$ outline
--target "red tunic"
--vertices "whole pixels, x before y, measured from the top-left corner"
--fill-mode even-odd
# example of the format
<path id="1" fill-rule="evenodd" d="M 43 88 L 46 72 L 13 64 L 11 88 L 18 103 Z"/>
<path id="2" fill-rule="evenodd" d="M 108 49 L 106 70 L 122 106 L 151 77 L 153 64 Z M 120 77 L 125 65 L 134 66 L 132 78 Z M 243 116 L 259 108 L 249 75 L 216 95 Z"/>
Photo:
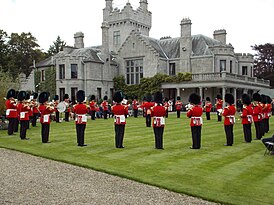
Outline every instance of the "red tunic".
<path id="1" fill-rule="evenodd" d="M 15 103 L 9 99 L 8 101 L 7 99 L 5 103 L 6 107 L 6 117 L 9 118 L 15 118 L 19 117 L 17 115 L 17 107 Z"/>
<path id="2" fill-rule="evenodd" d="M 75 105 L 73 110 L 74 110 L 75 115 L 76 113 L 75 123 L 78 124 L 86 124 L 87 120 L 87 118 L 86 114 L 88 113 L 88 109 L 86 105 L 82 103 L 78 103 L 80 104 Z"/>
<path id="3" fill-rule="evenodd" d="M 34 114 L 38 114 L 39 112 L 38 107 L 38 103 L 35 101 L 33 101 L 33 105 L 34 103 L 33 109 L 32 109 Z"/>
<path id="4" fill-rule="evenodd" d="M 54 109 L 47 108 L 44 104 L 42 104 L 39 106 L 40 114 L 41 112 L 40 123 L 44 124 L 42 123 L 46 124 L 50 124 L 50 114 L 54 112 Z"/>
<path id="5" fill-rule="evenodd" d="M 169 107 L 170 106 L 168 102 L 166 102 L 165 101 L 164 106 L 167 111 Z"/>
<path id="6" fill-rule="evenodd" d="M 212 103 L 210 102 L 206 102 L 205 107 L 205 112 L 211 112 L 212 107 Z"/>
<path id="7" fill-rule="evenodd" d="M 177 111 L 182 110 L 182 102 L 180 101 L 176 101 L 175 106 L 175 108 Z"/>
<path id="8" fill-rule="evenodd" d="M 101 104 L 102 107 L 104 111 L 108 110 L 108 102 L 107 101 L 103 101 Z"/>
<path id="9" fill-rule="evenodd" d="M 261 112 L 262 114 L 262 108 L 259 103 L 254 102 L 253 105 L 253 121 L 256 122 L 260 122 L 262 119 Z"/>
<path id="10" fill-rule="evenodd" d="M 18 114 L 20 122 L 21 121 L 28 121 L 29 119 L 29 113 L 30 107 L 25 105 L 24 104 L 20 102 L 17 106 Z"/>
<path id="11" fill-rule="evenodd" d="M 132 108 L 136 110 L 137 108 L 138 110 L 138 104 L 139 104 L 137 100 L 133 100 L 132 104 Z"/>
<path id="12" fill-rule="evenodd" d="M 96 109 L 96 102 L 92 100 L 89 105 L 90 105 L 90 110 L 95 111 Z"/>
<path id="13" fill-rule="evenodd" d="M 156 104 L 153 102 L 144 102 L 146 103 L 142 103 L 144 104 L 142 105 L 145 111 L 146 115 L 151 114 L 151 111 L 152 107 Z"/>
<path id="14" fill-rule="evenodd" d="M 119 124 L 117 125 L 121 124 L 124 125 L 126 124 L 125 115 L 129 114 L 128 113 L 128 107 L 120 104 L 117 104 L 112 107 L 112 111 L 114 115 L 114 124 Z"/>
<path id="15" fill-rule="evenodd" d="M 155 127 L 163 127 L 165 126 L 165 122 L 164 117 L 166 114 L 166 110 L 164 106 L 158 105 L 154 107 L 153 106 L 151 116 L 154 117 L 152 123 L 154 128 Z"/>
<path id="16" fill-rule="evenodd" d="M 216 106 L 217 111 L 218 109 L 222 109 L 223 107 L 223 100 L 221 99 L 217 99 Z"/>
<path id="17" fill-rule="evenodd" d="M 224 125 L 231 125 L 235 123 L 235 116 L 236 110 L 235 105 L 231 105 L 229 106 L 228 106 L 223 109 L 223 113 L 221 114 L 225 117 L 224 121 Z"/>
<path id="18" fill-rule="evenodd" d="M 241 116 L 242 120 L 242 124 L 251 124 L 253 121 L 253 116 L 252 118 L 253 112 L 252 105 L 246 106 L 247 105 L 243 105 L 243 108 Z"/>
<path id="19" fill-rule="evenodd" d="M 198 105 L 194 105 L 189 111 L 188 109 L 187 116 L 187 117 L 191 118 L 190 125 L 191 127 L 196 126 L 202 126 L 203 123 L 202 118 L 203 111 L 202 107 Z"/>

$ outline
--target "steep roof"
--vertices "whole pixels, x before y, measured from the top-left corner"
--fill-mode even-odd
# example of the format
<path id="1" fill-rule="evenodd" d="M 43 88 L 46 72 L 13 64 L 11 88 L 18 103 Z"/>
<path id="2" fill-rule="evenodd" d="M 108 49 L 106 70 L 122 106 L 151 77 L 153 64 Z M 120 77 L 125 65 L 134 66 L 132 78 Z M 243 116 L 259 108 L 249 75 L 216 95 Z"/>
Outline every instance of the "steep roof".
<path id="1" fill-rule="evenodd" d="M 53 66 L 54 64 L 53 58 L 51 57 L 50 57 L 46 59 L 42 61 L 41 61 L 35 65 L 36 68 L 47 67 Z"/>
<path id="2" fill-rule="evenodd" d="M 181 57 L 180 56 L 180 38 L 171 38 L 159 40 L 143 35 L 139 35 L 148 43 L 159 53 L 160 57 L 168 59 L 177 58 Z M 199 56 L 212 55 L 212 53 L 209 47 L 217 45 L 221 45 L 221 42 L 203 35 L 199 34 L 200 35 L 193 35 L 192 38 L 192 55 L 195 56 Z"/>

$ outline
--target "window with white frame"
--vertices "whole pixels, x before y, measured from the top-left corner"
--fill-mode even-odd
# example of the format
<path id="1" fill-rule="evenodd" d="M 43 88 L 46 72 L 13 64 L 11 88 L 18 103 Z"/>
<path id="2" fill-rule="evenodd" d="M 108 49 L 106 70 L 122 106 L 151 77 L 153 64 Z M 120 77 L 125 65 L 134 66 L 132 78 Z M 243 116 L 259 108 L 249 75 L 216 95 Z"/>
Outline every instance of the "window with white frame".
<path id="1" fill-rule="evenodd" d="M 120 43 L 120 31 L 114 31 L 113 34 L 113 41 L 114 45 L 119 45 Z"/>
<path id="2" fill-rule="evenodd" d="M 78 75 L 78 65 L 76 64 L 71 64 L 71 79 L 77 79 Z"/>
<path id="3" fill-rule="evenodd" d="M 242 66 L 242 75 L 247 75 L 247 66 Z"/>
<path id="4" fill-rule="evenodd" d="M 126 83 L 129 84 L 140 84 L 140 81 L 143 77 L 143 60 L 141 59 L 136 59 L 134 60 L 126 60 Z"/>
<path id="5" fill-rule="evenodd" d="M 60 64 L 59 67 L 59 79 L 65 79 L 65 64 Z"/>
<path id="6" fill-rule="evenodd" d="M 226 60 L 220 60 L 220 72 L 225 71 L 226 71 Z"/>

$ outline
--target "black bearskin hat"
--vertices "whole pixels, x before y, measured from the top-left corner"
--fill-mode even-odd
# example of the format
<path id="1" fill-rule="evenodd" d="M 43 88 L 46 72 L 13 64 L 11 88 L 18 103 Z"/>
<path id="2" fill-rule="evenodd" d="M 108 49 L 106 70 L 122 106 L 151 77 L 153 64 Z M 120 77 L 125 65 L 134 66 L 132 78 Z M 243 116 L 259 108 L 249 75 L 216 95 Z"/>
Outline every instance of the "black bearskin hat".
<path id="1" fill-rule="evenodd" d="M 39 103 L 46 103 L 44 102 L 48 101 L 49 95 L 49 93 L 47 92 L 43 92 L 39 94 Z"/>
<path id="2" fill-rule="evenodd" d="M 261 94 L 261 102 L 264 104 L 266 104 L 267 98 L 267 96 L 263 94 Z"/>
<path id="3" fill-rule="evenodd" d="M 55 95 L 53 99 L 56 101 L 57 100 L 59 100 L 59 95 Z"/>
<path id="4" fill-rule="evenodd" d="M 260 102 L 261 100 L 261 95 L 258 93 L 254 93 L 252 98 L 253 98 L 254 101 L 256 101 Z"/>
<path id="5" fill-rule="evenodd" d="M 201 99 L 200 95 L 199 95 L 196 93 L 192 93 L 189 97 L 189 102 L 196 105 L 200 104 Z"/>
<path id="6" fill-rule="evenodd" d="M 19 101 L 24 101 L 22 100 L 26 99 L 27 93 L 25 91 L 21 91 L 19 92 L 17 97 Z"/>
<path id="7" fill-rule="evenodd" d="M 103 100 L 108 100 L 108 97 L 106 96 L 104 96 Z"/>
<path id="8" fill-rule="evenodd" d="M 168 102 L 168 98 L 165 98 L 165 102 Z"/>
<path id="9" fill-rule="evenodd" d="M 69 95 L 67 94 L 64 95 L 64 100 L 67 99 L 69 99 Z"/>
<path id="10" fill-rule="evenodd" d="M 147 94 L 146 96 L 146 100 L 147 102 L 151 102 L 152 101 L 152 97 L 151 94 Z"/>
<path id="11" fill-rule="evenodd" d="M 91 95 L 90 100 L 95 100 L 95 95 Z"/>
<path id="12" fill-rule="evenodd" d="M 181 97 L 179 96 L 177 96 L 177 100 L 181 100 Z"/>
<path id="13" fill-rule="evenodd" d="M 249 95 L 247 94 L 243 94 L 242 97 L 242 103 L 248 105 L 252 104 L 251 103 L 251 99 Z"/>
<path id="14" fill-rule="evenodd" d="M 162 103 L 163 99 L 162 94 L 161 92 L 156 92 L 154 96 L 154 102 L 157 103 Z"/>
<path id="15" fill-rule="evenodd" d="M 30 95 L 31 94 L 27 93 L 26 94 L 25 100 L 29 100 L 30 99 Z"/>
<path id="16" fill-rule="evenodd" d="M 218 93 L 216 98 L 218 99 L 222 99 L 221 95 L 219 94 Z"/>
<path id="17" fill-rule="evenodd" d="M 267 103 L 270 104 L 272 103 L 272 100 L 270 96 L 267 96 Z"/>
<path id="18" fill-rule="evenodd" d="M 234 104 L 234 96 L 232 94 L 228 93 L 226 94 L 225 95 L 225 102 L 229 104 Z"/>
<path id="19" fill-rule="evenodd" d="M 34 94 L 33 92 L 33 99 L 37 99 L 38 95 L 39 94 L 35 92 Z"/>
<path id="20" fill-rule="evenodd" d="M 121 91 L 117 91 L 117 93 L 116 91 L 113 97 L 113 101 L 117 102 L 115 103 L 120 103 L 123 99 L 123 93 Z"/>
<path id="21" fill-rule="evenodd" d="M 138 97 L 139 96 L 134 96 L 134 100 L 135 98 L 137 101 Z"/>
<path id="22" fill-rule="evenodd" d="M 15 98 L 16 96 L 16 91 L 14 89 L 10 89 L 7 93 L 7 97 L 6 98 L 8 99 L 12 97 Z"/>
<path id="23" fill-rule="evenodd" d="M 206 101 L 210 101 L 210 98 L 208 97 L 206 97 Z"/>
<path id="24" fill-rule="evenodd" d="M 77 91 L 77 95 L 76 93 L 77 98 L 77 102 L 83 102 L 85 99 L 85 91 L 81 90 Z"/>

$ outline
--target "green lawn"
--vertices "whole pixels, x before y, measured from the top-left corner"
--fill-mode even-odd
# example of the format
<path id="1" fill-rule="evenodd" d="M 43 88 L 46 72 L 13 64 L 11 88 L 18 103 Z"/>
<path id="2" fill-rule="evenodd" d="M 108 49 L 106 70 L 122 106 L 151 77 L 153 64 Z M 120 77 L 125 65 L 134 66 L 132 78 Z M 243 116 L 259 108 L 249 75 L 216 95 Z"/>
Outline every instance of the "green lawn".
<path id="1" fill-rule="evenodd" d="M 274 204 L 274 197 L 272 193 L 274 185 L 274 156 L 264 156 L 265 149 L 261 141 L 254 141 L 250 144 L 243 143 L 243 135 L 241 122 L 237 121 L 234 128 L 234 146 L 230 147 L 223 146 L 225 142 L 225 136 L 222 122 L 217 122 L 216 115 L 212 113 L 212 121 L 205 121 L 202 130 L 202 148 L 198 150 L 191 150 L 191 136 L 188 117 L 183 113 L 180 119 L 176 118 L 175 114 L 171 114 L 166 121 L 166 127 L 164 133 L 164 150 L 154 150 L 154 136 L 152 128 L 145 127 L 145 119 L 141 117 L 127 119 L 124 143 L 125 149 L 114 149 L 114 136 L 113 119 L 98 119 L 94 122 L 89 119 L 85 135 L 85 140 L 87 147 L 76 147 L 76 134 L 74 122 L 51 123 L 50 144 L 41 144 L 41 126 L 29 129 L 26 136 L 32 139 L 25 141 L 19 140 L 19 134 L 8 136 L 6 131 L 0 130 L 0 147 L 17 150 L 27 153 L 73 164 L 117 175 L 177 192 L 199 197 L 207 200 L 229 204 L 252 204 L 256 205 L 263 204 Z M 272 137 L 274 120 L 270 119 L 270 131 L 265 137 Z M 255 133 L 253 124 L 253 138 Z"/>

